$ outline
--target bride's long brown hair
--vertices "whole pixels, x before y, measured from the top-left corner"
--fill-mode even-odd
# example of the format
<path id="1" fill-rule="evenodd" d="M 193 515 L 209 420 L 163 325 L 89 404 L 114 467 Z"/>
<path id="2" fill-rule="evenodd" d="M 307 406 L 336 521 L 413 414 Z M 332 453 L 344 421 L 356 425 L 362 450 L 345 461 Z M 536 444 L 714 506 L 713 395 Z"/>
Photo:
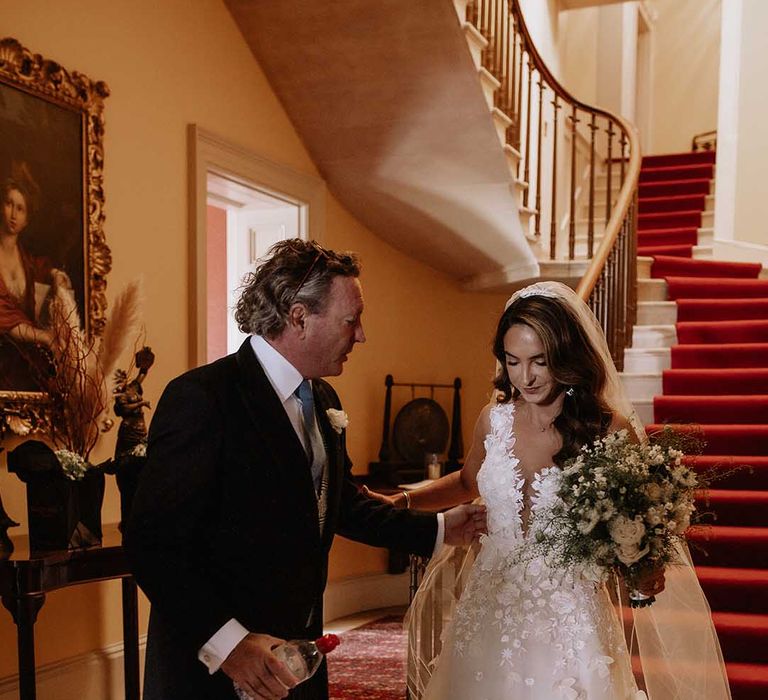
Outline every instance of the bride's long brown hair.
<path id="1" fill-rule="evenodd" d="M 546 401 L 553 401 L 561 393 L 571 391 L 564 396 L 562 411 L 553 424 L 563 437 L 562 449 L 552 458 L 559 467 L 578 453 L 582 446 L 606 434 L 612 421 L 612 411 L 602 397 L 606 382 L 606 369 L 601 358 L 590 342 L 577 318 L 567 304 L 558 298 L 540 295 L 531 295 L 515 299 L 505 311 L 499 320 L 493 345 L 493 352 L 501 367 L 494 380 L 494 385 L 502 394 L 500 401 L 504 403 L 519 399 L 520 391 L 511 385 L 506 366 L 504 336 L 513 325 L 526 325 L 536 333 L 544 345 L 547 366 L 556 384 Z"/>

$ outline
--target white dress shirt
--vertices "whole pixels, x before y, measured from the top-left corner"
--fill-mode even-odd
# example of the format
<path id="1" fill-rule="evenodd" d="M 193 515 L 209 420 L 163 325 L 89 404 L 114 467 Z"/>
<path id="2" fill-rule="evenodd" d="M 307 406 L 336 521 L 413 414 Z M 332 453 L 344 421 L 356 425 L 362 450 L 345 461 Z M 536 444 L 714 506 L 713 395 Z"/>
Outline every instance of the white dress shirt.
<path id="1" fill-rule="evenodd" d="M 281 401 L 284 409 L 300 441 L 306 449 L 300 400 L 294 395 L 304 377 L 295 367 L 261 336 L 251 335 L 250 341 L 255 354 L 274 390 Z M 250 632 L 233 617 L 219 629 L 198 651 L 198 659 L 205 664 L 211 674 L 215 673 L 224 661 L 239 643 Z M 433 556 L 441 549 L 444 538 L 444 518 L 441 512 L 437 519 L 438 528 Z"/>

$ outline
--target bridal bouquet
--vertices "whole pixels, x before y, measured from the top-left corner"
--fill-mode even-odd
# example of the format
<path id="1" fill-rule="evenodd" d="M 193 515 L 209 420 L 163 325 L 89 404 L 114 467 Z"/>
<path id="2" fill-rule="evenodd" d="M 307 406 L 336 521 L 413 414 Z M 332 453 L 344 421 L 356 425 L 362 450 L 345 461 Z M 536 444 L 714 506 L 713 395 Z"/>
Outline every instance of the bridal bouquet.
<path id="1" fill-rule="evenodd" d="M 683 452 L 663 444 L 638 444 L 630 441 L 628 430 L 620 430 L 583 447 L 579 455 L 567 463 L 559 476 L 558 495 L 552 507 L 550 524 L 538 539 L 562 565 L 586 568 L 599 577 L 605 578 L 611 570 L 623 575 L 630 591 L 631 607 L 650 605 L 655 599 L 639 592 L 636 585 L 642 577 L 676 560 L 675 545 L 684 535 L 690 524 L 698 481 L 695 473 L 682 463 Z"/>

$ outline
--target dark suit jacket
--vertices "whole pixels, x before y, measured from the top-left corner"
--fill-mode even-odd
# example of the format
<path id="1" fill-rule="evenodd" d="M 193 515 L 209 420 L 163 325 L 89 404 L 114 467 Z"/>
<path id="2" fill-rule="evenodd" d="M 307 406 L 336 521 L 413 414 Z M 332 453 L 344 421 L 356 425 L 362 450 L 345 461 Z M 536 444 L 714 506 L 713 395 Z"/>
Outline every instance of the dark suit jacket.
<path id="1" fill-rule="evenodd" d="M 198 649 L 225 623 L 234 617 L 250 630 L 287 638 L 310 638 L 321 632 L 323 590 L 326 582 L 328 553 L 335 532 L 372 545 L 393 547 L 421 554 L 431 554 L 436 534 L 436 517 L 391 509 L 362 496 L 351 479 L 344 432 L 337 434 L 328 423 L 326 408 L 341 408 L 332 386 L 321 380 L 313 381 L 318 422 L 325 441 L 329 464 L 328 506 L 323 536 L 319 532 L 317 504 L 307 458 L 281 403 L 247 340 L 237 353 L 178 377 L 168 385 L 157 407 L 149 434 L 148 460 L 141 477 L 125 539 L 134 574 L 152 604 L 145 676 L 145 700 L 234 699 L 231 681 L 220 671 L 212 676 L 197 658 Z M 291 698 L 327 698 L 324 668 L 315 679 L 297 687 Z M 307 628 L 307 620 L 313 607 L 315 622 Z"/>

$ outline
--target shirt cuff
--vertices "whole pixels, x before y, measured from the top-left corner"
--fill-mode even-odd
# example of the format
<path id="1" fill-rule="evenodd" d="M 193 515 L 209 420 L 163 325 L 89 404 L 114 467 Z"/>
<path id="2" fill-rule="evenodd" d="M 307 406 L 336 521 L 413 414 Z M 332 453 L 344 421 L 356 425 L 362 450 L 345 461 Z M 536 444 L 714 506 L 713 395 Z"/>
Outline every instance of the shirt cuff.
<path id="1" fill-rule="evenodd" d="M 233 650 L 250 632 L 233 617 L 219 629 L 198 651 L 198 658 L 208 669 L 210 674 L 215 673 Z"/>
<path id="2" fill-rule="evenodd" d="M 444 544 L 445 527 L 444 520 L 444 514 L 441 512 L 437 514 L 437 531 L 434 549 L 432 555 L 433 558 L 438 555 Z"/>

